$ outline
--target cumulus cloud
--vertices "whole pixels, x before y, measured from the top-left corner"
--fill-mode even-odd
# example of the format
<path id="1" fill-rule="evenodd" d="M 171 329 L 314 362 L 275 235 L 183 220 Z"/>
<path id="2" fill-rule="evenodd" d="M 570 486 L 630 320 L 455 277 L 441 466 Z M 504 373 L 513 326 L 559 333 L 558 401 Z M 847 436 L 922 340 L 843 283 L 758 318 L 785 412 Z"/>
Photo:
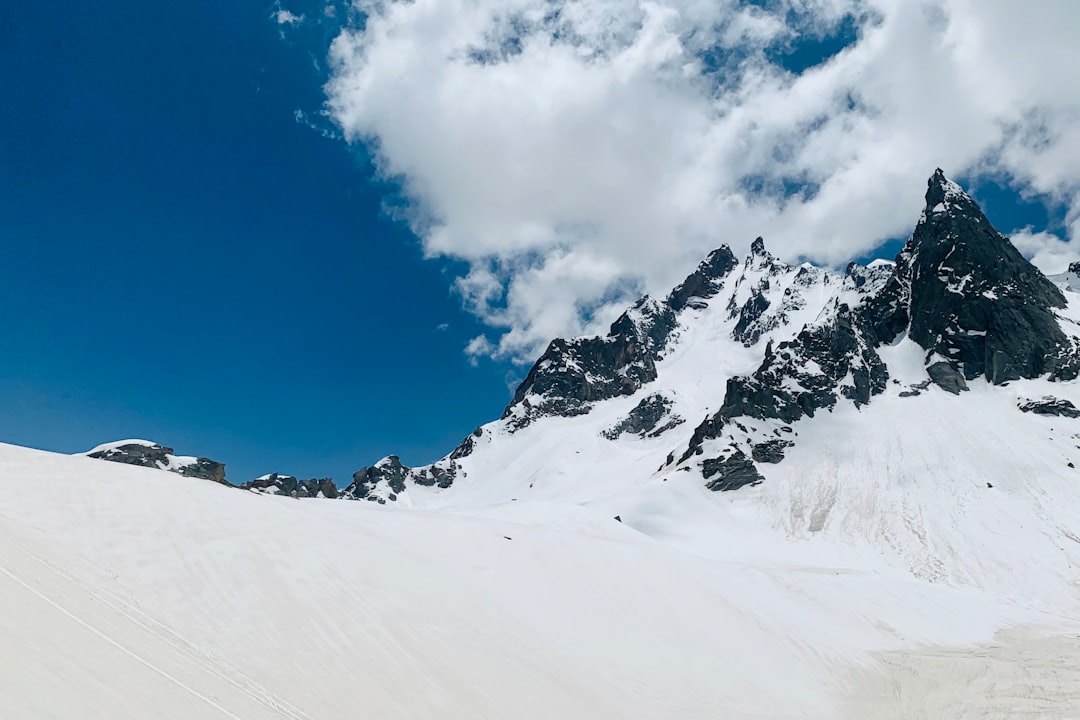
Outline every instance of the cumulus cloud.
<path id="1" fill-rule="evenodd" d="M 1066 204 L 1069 240 L 1080 226 L 1080 88 L 1071 77 L 1080 55 L 1072 35 L 1080 23 L 1080 4 L 1064 0 L 783 0 L 754 4 L 733 0 L 356 0 L 364 22 L 342 31 L 332 44 L 326 108 L 349 140 L 370 144 L 382 174 L 399 180 L 410 203 L 408 219 L 429 256 L 462 259 L 470 270 L 455 282 L 464 303 L 493 329 L 468 345 L 470 354 L 529 359 L 550 337 L 598 330 L 641 292 L 663 293 L 721 242 L 743 251 L 757 234 L 780 256 L 837 265 L 909 232 L 920 208 L 925 179 L 939 165 L 955 176 L 1006 178 L 1018 188 Z M 785 53 L 853 28 L 852 42 L 823 62 L 793 71 Z M 1065 244 L 1021 229 L 1022 242 L 1031 255 L 1068 252 Z"/>

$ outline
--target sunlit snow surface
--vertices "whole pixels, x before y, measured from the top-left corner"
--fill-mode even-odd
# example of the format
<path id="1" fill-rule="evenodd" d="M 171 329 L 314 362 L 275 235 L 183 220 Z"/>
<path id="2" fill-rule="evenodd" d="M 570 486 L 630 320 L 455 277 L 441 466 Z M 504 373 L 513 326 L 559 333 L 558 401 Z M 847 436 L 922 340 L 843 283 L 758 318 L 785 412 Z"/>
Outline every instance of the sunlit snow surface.
<path id="1" fill-rule="evenodd" d="M 741 287 L 732 282 L 718 297 L 680 318 L 685 331 L 658 367 L 659 378 L 631 397 L 602 402 L 586 416 L 541 419 L 516 434 L 490 423 L 450 489 L 409 487 L 396 505 L 264 496 L 155 470 L 0 445 L 0 718 L 138 719 L 603 718 L 1073 718 L 1080 700 L 1080 469 L 1080 420 L 1021 413 L 1017 402 L 1050 394 L 1080 404 L 1077 385 L 1031 380 L 994 388 L 978 381 L 958 397 L 931 386 L 913 398 L 899 394 L 925 379 L 923 351 L 905 338 L 881 352 L 895 383 L 861 410 L 848 402 L 794 425 L 795 443 L 781 464 L 760 466 L 766 482 L 726 494 L 706 491 L 699 473 L 660 466 L 722 398 L 727 377 L 754 369 L 764 343 L 816 321 L 821 298 L 789 309 L 789 322 L 768 332 L 750 349 L 732 341 L 728 304 Z M 600 435 L 652 391 L 666 394 L 687 423 L 658 437 L 607 439 Z M 1071 335 L 1076 294 L 1061 323 Z M 820 279 L 803 293 L 836 293 Z M 791 277 L 770 285 L 780 294 Z"/>

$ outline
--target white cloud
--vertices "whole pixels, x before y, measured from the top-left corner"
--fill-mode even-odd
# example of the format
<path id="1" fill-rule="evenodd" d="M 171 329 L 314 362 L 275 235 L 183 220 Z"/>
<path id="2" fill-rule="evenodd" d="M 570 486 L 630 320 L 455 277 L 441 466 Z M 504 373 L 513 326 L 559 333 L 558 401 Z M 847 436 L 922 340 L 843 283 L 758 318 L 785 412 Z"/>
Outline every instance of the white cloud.
<path id="1" fill-rule="evenodd" d="M 1070 264 L 1078 259 L 1076 251 L 1071 245 L 1055 235 L 1045 232 L 1032 233 L 1029 227 L 1012 233 L 1011 240 L 1024 255 L 1030 258 L 1031 262 L 1046 274 L 1053 274 L 1065 272 Z"/>
<path id="2" fill-rule="evenodd" d="M 1073 35 L 1080 22 L 1080 4 L 1067 0 L 783 0 L 761 8 L 730 0 L 357 0 L 356 9 L 368 16 L 362 29 L 344 29 L 330 48 L 334 72 L 327 86 L 328 110 L 349 139 L 373 144 L 381 173 L 400 179 L 412 203 L 410 220 L 428 254 L 467 261 L 470 271 L 456 283 L 466 305 L 493 328 L 490 337 L 471 342 L 468 353 L 530 358 L 551 337 L 596 329 L 643 290 L 662 294 L 712 248 L 725 242 L 742 251 L 759 234 L 779 256 L 839 264 L 911 229 L 919 211 L 925 178 L 939 165 L 952 175 L 1007 175 L 1021 188 L 1068 204 L 1069 239 L 1080 229 L 1080 88 L 1071 77 L 1080 57 Z M 858 26 L 858 41 L 825 64 L 794 76 L 770 60 L 776 48 L 796 46 L 800 37 L 826 35 L 850 15 Z M 793 182 L 812 188 L 802 196 L 783 198 Z"/>
<path id="3" fill-rule="evenodd" d="M 279 5 L 273 14 L 273 19 L 280 25 L 298 25 L 304 22 L 305 14 L 295 14 Z"/>

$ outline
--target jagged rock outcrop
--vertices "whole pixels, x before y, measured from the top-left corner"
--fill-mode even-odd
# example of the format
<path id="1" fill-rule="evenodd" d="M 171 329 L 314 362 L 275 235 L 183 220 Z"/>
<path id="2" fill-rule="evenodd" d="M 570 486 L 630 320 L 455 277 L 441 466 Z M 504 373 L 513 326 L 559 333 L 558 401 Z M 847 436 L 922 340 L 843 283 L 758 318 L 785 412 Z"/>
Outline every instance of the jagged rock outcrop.
<path id="1" fill-rule="evenodd" d="M 144 440 L 129 440 L 101 445 L 85 454 L 91 458 L 170 471 L 186 477 L 205 479 L 221 484 L 230 485 L 225 478 L 225 464 L 203 457 L 177 456 L 172 448 Z"/>
<path id="2" fill-rule="evenodd" d="M 783 460 L 786 449 L 794 444 L 792 441 L 780 439 L 770 439 L 752 446 L 752 457 L 754 461 L 761 463 L 776 464 Z"/>
<path id="3" fill-rule="evenodd" d="M 411 467 L 403 464 L 398 456 L 390 455 L 371 466 L 362 468 L 353 474 L 353 481 L 339 493 L 341 498 L 352 500 L 365 500 L 384 504 L 388 501 L 394 502 L 408 484 L 443 489 L 449 488 L 461 473 L 459 462 L 473 453 L 484 434 L 483 427 L 478 427 L 464 438 L 449 455 L 430 465 Z"/>
<path id="4" fill-rule="evenodd" d="M 619 317 L 611 326 L 607 336 L 553 340 L 517 389 L 502 418 L 508 419 L 512 430 L 520 429 L 545 416 L 573 416 L 588 413 L 592 403 L 632 393 L 656 378 L 656 361 L 660 359 L 678 325 L 678 313 L 715 295 L 726 277 L 737 264 L 729 247 L 723 246 L 714 252 L 662 302 L 646 296 Z"/>
<path id="5" fill-rule="evenodd" d="M 1069 400 L 1061 399 L 1051 396 L 1045 396 L 1039 399 L 1022 401 L 1017 405 L 1021 411 L 1040 415 L 1057 416 L 1069 418 L 1080 418 L 1080 410 Z"/>
<path id="6" fill-rule="evenodd" d="M 322 497 L 332 499 L 338 498 L 339 494 L 336 486 L 331 478 L 298 480 L 295 476 L 281 475 L 275 473 L 271 473 L 240 485 L 241 489 L 250 490 L 267 494 L 285 495 L 300 498 L 317 498 Z"/>
<path id="7" fill-rule="evenodd" d="M 730 378 L 722 407 L 697 427 L 686 449 L 677 457 L 680 464 L 704 454 L 708 440 L 723 448 L 719 456 L 697 460 L 703 469 L 724 466 L 734 456 L 737 467 L 744 468 L 745 454 L 733 455 L 727 447 L 740 434 L 745 444 L 750 433 L 739 418 L 790 424 L 834 406 L 842 398 L 862 406 L 886 389 L 890 374 L 876 349 L 905 333 L 926 351 L 927 380 L 953 395 L 968 390 L 967 382 L 980 376 L 995 384 L 1048 374 L 1057 379 L 1074 379 L 1080 371 L 1078 344 L 1065 336 L 1053 312 L 1067 304 L 1060 290 L 1020 254 L 1008 239 L 995 230 L 974 201 L 938 169 L 928 181 L 926 205 L 913 234 L 891 267 L 866 268 L 850 265 L 845 278 L 859 298 L 855 304 L 838 301 L 822 320 L 803 329 L 793 340 L 766 347 L 764 362 L 749 376 Z M 756 288 L 741 308 L 733 336 L 746 344 L 758 339 L 748 331 L 754 319 L 768 309 L 768 302 Z M 760 462 L 776 457 L 767 444 L 754 444 L 751 455 Z M 752 249 L 748 263 L 766 255 L 759 239 Z M 904 391 L 904 397 L 917 396 L 926 384 Z M 768 274 L 759 281 L 759 287 L 768 287 Z"/>
<path id="8" fill-rule="evenodd" d="M 678 415 L 671 413 L 672 401 L 660 394 L 653 394 L 644 398 L 621 420 L 613 426 L 602 432 L 603 436 L 613 441 L 627 433 L 643 437 L 654 437 L 683 423 L 684 419 Z"/>
<path id="9" fill-rule="evenodd" d="M 706 481 L 707 489 L 715 491 L 732 491 L 748 485 L 755 485 L 764 481 L 764 477 L 760 473 L 753 462 L 739 448 L 729 448 L 726 452 L 716 457 L 706 459 L 702 464 L 702 474 Z"/>
<path id="10" fill-rule="evenodd" d="M 402 464 L 398 456 L 392 455 L 381 460 L 373 466 L 363 468 L 353 474 L 353 481 L 342 492 L 343 498 L 359 500 L 364 499 L 382 503 L 397 500 L 397 495 L 404 491 L 407 481 L 423 486 L 436 486 L 444 489 L 450 487 L 458 471 L 458 466 L 452 459 L 448 458 L 428 466 L 413 468 Z M 372 493 L 380 484 L 390 489 L 386 496 Z"/>
<path id="11" fill-rule="evenodd" d="M 745 417 L 760 420 L 777 420 L 789 425 L 824 409 L 831 409 L 842 397 L 861 405 L 868 403 L 872 395 L 883 392 L 888 380 L 887 368 L 875 349 L 879 343 L 876 331 L 861 307 L 852 308 L 846 303 L 837 302 L 823 320 L 800 331 L 794 340 L 782 342 L 774 349 L 768 345 L 761 365 L 751 376 L 729 378 L 723 403 L 719 411 L 705 419 L 696 429 L 687 448 L 679 458 L 679 463 L 701 453 L 705 441 L 722 437 L 727 426 L 736 418 Z M 860 290 L 879 286 L 866 284 L 864 276 L 863 282 L 850 287 Z"/>

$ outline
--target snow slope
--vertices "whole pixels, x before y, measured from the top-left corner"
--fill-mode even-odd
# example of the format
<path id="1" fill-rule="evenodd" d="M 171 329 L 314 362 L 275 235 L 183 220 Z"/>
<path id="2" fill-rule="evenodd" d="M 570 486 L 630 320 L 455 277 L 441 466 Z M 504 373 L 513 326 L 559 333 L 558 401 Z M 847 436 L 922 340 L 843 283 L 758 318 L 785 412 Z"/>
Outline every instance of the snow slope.
<path id="1" fill-rule="evenodd" d="M 755 522 L 749 496 L 709 494 L 682 472 L 651 498 L 649 486 L 619 499 L 625 523 L 612 519 L 609 506 L 523 501 L 467 511 L 410 511 L 364 503 L 294 500 L 247 493 L 162 471 L 0 446 L 0 554 L 0 714 L 6 718 L 416 718 L 708 718 L 839 718 L 865 681 L 854 680 L 881 653 L 902 653 L 932 644 L 959 647 L 989 642 L 1002 627 L 1035 625 L 1077 631 L 1061 614 L 1077 609 L 1050 591 L 1041 604 L 1020 601 L 1042 594 L 1043 584 L 1020 599 L 974 583 L 921 580 L 849 539 L 836 511 L 835 532 L 793 543 L 791 529 Z M 777 483 L 776 499 L 793 490 L 794 480 Z"/>

